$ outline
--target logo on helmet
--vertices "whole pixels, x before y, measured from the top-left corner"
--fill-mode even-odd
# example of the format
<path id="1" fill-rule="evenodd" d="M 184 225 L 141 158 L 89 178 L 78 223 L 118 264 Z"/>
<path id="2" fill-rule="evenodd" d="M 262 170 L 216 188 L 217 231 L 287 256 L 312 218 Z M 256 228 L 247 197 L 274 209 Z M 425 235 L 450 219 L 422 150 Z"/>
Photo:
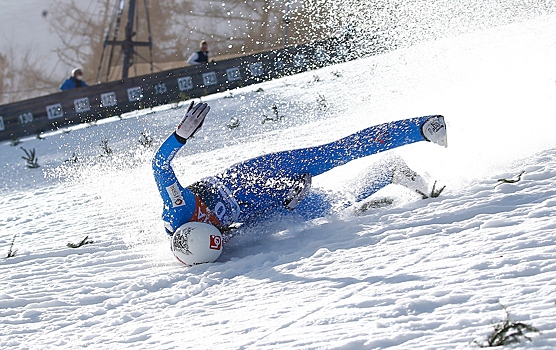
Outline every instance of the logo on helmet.
<path id="1" fill-rule="evenodd" d="M 215 250 L 219 250 L 221 249 L 222 241 L 220 236 L 214 235 L 210 235 L 210 243 L 209 248 Z"/>
<path id="2" fill-rule="evenodd" d="M 173 236 L 173 249 L 181 252 L 184 254 L 188 255 L 192 254 L 190 250 L 189 249 L 188 242 L 189 236 L 191 232 L 194 229 L 190 228 L 186 228 L 186 229 Z"/>

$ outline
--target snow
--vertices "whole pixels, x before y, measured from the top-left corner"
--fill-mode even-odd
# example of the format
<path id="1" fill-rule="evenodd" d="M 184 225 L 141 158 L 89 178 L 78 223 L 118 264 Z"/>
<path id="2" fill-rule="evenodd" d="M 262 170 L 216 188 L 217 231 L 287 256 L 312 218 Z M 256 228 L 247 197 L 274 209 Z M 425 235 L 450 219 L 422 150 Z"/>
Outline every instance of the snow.
<path id="1" fill-rule="evenodd" d="M 201 133 L 177 155 L 173 165 L 184 185 L 222 169 L 235 162 L 272 151 L 308 146 L 330 141 L 371 125 L 398 119 L 440 113 L 448 122 L 448 149 L 424 142 L 395 150 L 415 170 L 448 187 L 439 198 L 424 200 L 392 185 L 376 196 L 394 196 L 394 205 L 358 214 L 350 208 L 308 222 L 292 216 L 243 229 L 243 234 L 229 242 L 217 262 L 186 269 L 172 256 L 160 217 L 161 203 L 149 165 L 155 149 L 177 123 L 187 103 L 134 113 L 46 136 L 44 140 L 29 137 L 16 147 L 2 142 L 0 200 L 0 348 L 26 349 L 47 348 L 266 349 L 461 349 L 478 347 L 474 342 L 484 343 L 496 323 L 506 318 L 503 304 L 513 320 L 530 324 L 542 331 L 515 348 L 555 349 L 556 345 L 556 184 L 556 143 L 554 43 L 556 16 L 544 16 L 528 21 L 421 44 L 374 57 L 354 61 L 204 98 L 214 107 Z M 314 186 L 348 195 L 350 186 L 382 156 L 378 155 L 347 164 L 315 179 Z M 21 148 L 36 149 L 40 169 L 26 169 Z M 262 123 L 263 114 L 271 116 L 275 104 L 283 121 Z M 152 147 L 139 147 L 141 131 L 154 138 Z M 75 249 L 65 246 L 87 237 L 94 242 Z M 15 235 L 16 256 L 4 259 Z M 100 143 L 106 139 L 113 153 L 104 157 Z M 232 131 L 226 126 L 234 116 L 240 120 L 240 126 Z M 520 181 L 505 184 L 497 179 L 515 179 L 524 170 Z M 79 163 L 63 162 L 76 154 Z M 328 108 L 318 102 L 324 96 Z"/>

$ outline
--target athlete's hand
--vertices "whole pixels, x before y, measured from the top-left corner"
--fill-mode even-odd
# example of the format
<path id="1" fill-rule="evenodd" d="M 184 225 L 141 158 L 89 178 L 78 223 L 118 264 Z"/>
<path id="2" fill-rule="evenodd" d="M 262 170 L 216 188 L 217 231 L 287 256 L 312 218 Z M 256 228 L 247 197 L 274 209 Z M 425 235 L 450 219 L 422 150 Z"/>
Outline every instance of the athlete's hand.
<path id="1" fill-rule="evenodd" d="M 191 137 L 202 127 L 204 120 L 206 116 L 210 110 L 210 106 L 205 103 L 200 103 L 195 105 L 192 101 L 187 110 L 185 115 L 177 127 L 175 134 L 185 140 L 189 139 Z"/>

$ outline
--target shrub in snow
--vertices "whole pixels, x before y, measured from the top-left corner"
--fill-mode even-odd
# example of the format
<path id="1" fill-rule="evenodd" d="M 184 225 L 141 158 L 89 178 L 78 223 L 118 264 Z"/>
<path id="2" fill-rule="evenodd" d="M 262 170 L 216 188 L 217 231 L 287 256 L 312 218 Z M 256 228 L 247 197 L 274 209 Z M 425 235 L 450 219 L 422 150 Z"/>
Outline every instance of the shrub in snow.
<path id="1" fill-rule="evenodd" d="M 318 94 L 317 102 L 321 111 L 326 111 L 328 108 L 328 103 L 324 95 L 320 94 Z"/>
<path id="2" fill-rule="evenodd" d="M 17 252 L 17 249 L 14 250 L 13 248 L 15 241 L 15 239 L 17 235 L 14 235 L 13 239 L 7 254 L 6 258 L 10 258 L 15 256 Z"/>
<path id="3" fill-rule="evenodd" d="M 145 132 L 141 132 L 141 135 L 139 139 L 139 143 L 142 144 L 140 145 L 146 148 L 151 147 L 153 142 L 153 138 L 149 135 L 148 136 Z"/>
<path id="4" fill-rule="evenodd" d="M 522 338 L 531 341 L 532 339 L 526 335 L 526 333 L 535 332 L 541 332 L 533 326 L 520 322 L 511 321 L 509 313 L 503 305 L 503 307 L 506 313 L 506 320 L 502 321 L 495 325 L 492 333 L 488 336 L 486 344 L 482 344 L 476 341 L 474 342 L 481 347 L 491 347 L 502 346 L 512 344 L 520 343 Z"/>
<path id="5" fill-rule="evenodd" d="M 279 121 L 283 119 L 284 117 L 283 115 L 279 115 L 278 108 L 275 104 L 274 106 L 273 104 L 272 109 L 274 113 L 274 116 L 270 117 L 265 114 L 263 114 L 264 120 L 263 118 L 262 124 L 263 124 L 268 121 Z"/>
<path id="6" fill-rule="evenodd" d="M 78 248 L 82 246 L 87 244 L 91 244 L 94 243 L 91 239 L 90 241 L 88 236 L 86 236 L 83 240 L 76 244 L 72 243 L 67 243 L 67 246 L 71 248 Z"/>
<path id="7" fill-rule="evenodd" d="M 79 162 L 79 160 L 76 154 L 77 153 L 73 153 L 71 158 L 64 160 L 64 163 L 75 163 Z"/>
<path id="8" fill-rule="evenodd" d="M 23 159 L 26 160 L 27 164 L 26 164 L 28 168 L 38 168 L 39 166 L 38 162 L 38 158 L 36 158 L 36 154 L 35 149 L 29 150 L 26 149 L 22 147 L 19 147 L 25 152 L 26 156 L 22 156 Z"/>
<path id="9" fill-rule="evenodd" d="M 112 154 L 113 153 L 112 149 L 108 146 L 108 140 L 104 139 L 101 143 L 100 145 L 103 151 L 103 154 L 100 156 L 108 156 Z"/>
<path id="10" fill-rule="evenodd" d="M 240 126 L 240 122 L 238 118 L 234 117 L 233 116 L 230 120 L 230 122 L 226 125 L 228 128 L 233 130 L 234 129 Z"/>
<path id="11" fill-rule="evenodd" d="M 508 179 L 502 178 L 497 180 L 498 182 L 498 183 L 495 187 L 504 183 L 515 183 L 520 181 L 521 180 L 521 176 L 525 173 L 525 171 L 521 171 L 520 174 L 518 174 L 516 179 Z"/>

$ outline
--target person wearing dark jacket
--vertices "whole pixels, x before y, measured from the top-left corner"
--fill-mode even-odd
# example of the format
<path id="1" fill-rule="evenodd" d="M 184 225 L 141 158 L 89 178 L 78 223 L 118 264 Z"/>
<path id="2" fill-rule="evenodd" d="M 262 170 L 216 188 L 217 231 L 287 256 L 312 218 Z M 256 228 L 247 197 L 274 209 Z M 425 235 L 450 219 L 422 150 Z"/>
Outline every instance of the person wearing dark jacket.
<path id="1" fill-rule="evenodd" d="M 188 64 L 193 65 L 204 64 L 209 62 L 208 53 L 208 46 L 206 41 L 202 41 L 200 45 L 200 50 L 192 54 L 189 58 L 187 62 Z"/>
<path id="2" fill-rule="evenodd" d="M 82 71 L 80 68 L 76 68 L 72 70 L 72 74 L 70 78 L 66 79 L 60 87 L 61 90 L 64 91 L 76 88 L 82 87 L 86 87 L 88 86 L 83 80 L 82 75 Z"/>

